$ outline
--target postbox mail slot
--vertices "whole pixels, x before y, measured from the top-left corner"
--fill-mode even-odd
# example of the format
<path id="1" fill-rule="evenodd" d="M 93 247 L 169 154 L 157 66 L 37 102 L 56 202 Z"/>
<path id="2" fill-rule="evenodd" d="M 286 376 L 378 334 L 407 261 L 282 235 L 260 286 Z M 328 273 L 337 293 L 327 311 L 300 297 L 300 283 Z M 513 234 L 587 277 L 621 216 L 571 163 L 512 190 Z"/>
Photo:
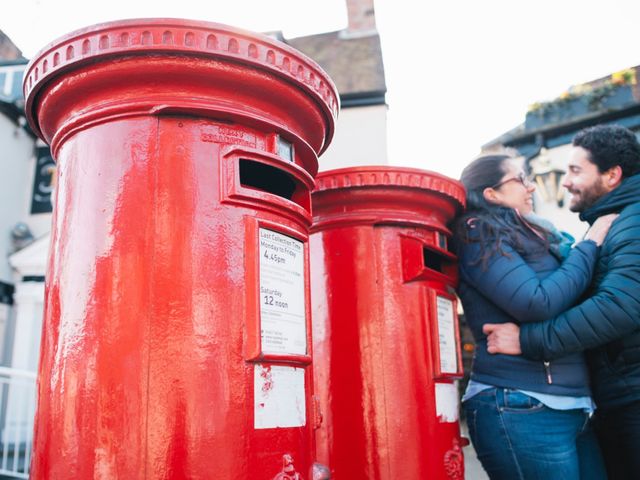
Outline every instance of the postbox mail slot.
<path id="1" fill-rule="evenodd" d="M 270 210 L 289 217 L 293 217 L 306 223 L 310 223 L 310 193 L 313 187 L 313 180 L 310 175 L 294 163 L 284 162 L 281 158 L 274 154 L 245 147 L 235 146 L 224 154 L 225 160 L 222 164 L 222 202 L 240 204 Z"/>
<path id="2" fill-rule="evenodd" d="M 423 262 L 425 267 L 440 273 L 446 274 L 446 270 L 450 267 L 450 263 L 449 259 L 445 258 L 438 252 L 432 250 L 424 246 L 423 251 Z"/>
<path id="3" fill-rule="evenodd" d="M 438 246 L 426 242 L 425 239 L 407 235 L 401 237 L 402 247 L 403 275 L 404 281 L 433 280 L 443 282 L 448 285 L 455 285 L 457 277 L 456 261 L 454 255 Z"/>
<path id="4" fill-rule="evenodd" d="M 280 169 L 267 164 L 246 159 L 239 159 L 239 172 L 241 185 L 248 188 L 252 188 L 273 194 L 279 196 L 288 200 L 292 200 L 296 189 L 300 189 L 299 183 L 287 173 Z"/>

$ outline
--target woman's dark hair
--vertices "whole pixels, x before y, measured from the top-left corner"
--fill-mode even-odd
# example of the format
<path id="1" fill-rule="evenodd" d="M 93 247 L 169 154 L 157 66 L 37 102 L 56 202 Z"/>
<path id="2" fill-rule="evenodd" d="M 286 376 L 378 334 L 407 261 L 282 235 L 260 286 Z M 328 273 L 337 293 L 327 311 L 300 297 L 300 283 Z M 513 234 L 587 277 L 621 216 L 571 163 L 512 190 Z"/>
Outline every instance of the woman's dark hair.
<path id="1" fill-rule="evenodd" d="M 496 251 L 506 256 L 501 245 L 505 239 L 512 240 L 514 248 L 519 252 L 522 247 L 521 239 L 525 236 L 538 239 L 548 248 L 548 232 L 541 227 L 525 221 L 514 209 L 490 203 L 485 198 L 483 193 L 485 189 L 497 185 L 507 172 L 507 161 L 512 160 L 512 156 L 500 154 L 501 155 L 487 155 L 476 158 L 463 170 L 460 180 L 465 187 L 467 207 L 466 211 L 454 221 L 453 229 L 454 245 L 458 251 L 463 244 L 474 243 L 480 243 L 481 254 L 476 263 L 481 263 L 486 268 L 488 260 Z"/>

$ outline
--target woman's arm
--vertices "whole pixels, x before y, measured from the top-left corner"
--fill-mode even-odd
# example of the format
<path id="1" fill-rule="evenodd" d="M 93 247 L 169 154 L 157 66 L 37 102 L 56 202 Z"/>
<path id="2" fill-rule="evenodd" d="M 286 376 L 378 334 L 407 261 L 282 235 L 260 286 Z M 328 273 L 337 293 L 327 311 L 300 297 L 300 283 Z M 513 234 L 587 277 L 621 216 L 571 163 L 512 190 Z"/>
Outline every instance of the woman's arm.
<path id="1" fill-rule="evenodd" d="M 481 251 L 480 243 L 467 243 L 459 253 L 459 265 L 461 278 L 475 288 L 484 296 L 519 322 L 536 322 L 555 316 L 574 305 L 591 282 L 598 248 L 593 240 L 585 240 L 572 249 L 567 258 L 559 268 L 543 279 L 538 278 L 535 271 L 527 264 L 509 242 L 503 240 L 502 249 L 504 253 L 496 252 L 488 259 L 485 270 L 481 262 L 477 262 Z"/>

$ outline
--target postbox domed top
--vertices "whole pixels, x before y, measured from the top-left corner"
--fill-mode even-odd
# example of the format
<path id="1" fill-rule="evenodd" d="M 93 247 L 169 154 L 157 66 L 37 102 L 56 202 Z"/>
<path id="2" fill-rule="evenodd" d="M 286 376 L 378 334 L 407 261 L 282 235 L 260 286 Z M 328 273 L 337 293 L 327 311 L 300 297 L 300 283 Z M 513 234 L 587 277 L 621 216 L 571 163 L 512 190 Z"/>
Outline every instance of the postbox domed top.
<path id="1" fill-rule="evenodd" d="M 461 208 L 465 206 L 465 190 L 460 182 L 435 172 L 415 168 L 378 165 L 374 166 L 350 167 L 326 171 L 319 173 L 316 179 L 316 192 L 337 189 L 368 187 L 403 187 L 430 190 L 447 196 Z"/>
<path id="2" fill-rule="evenodd" d="M 92 65 L 117 61 L 127 58 L 138 58 L 139 70 L 128 78 L 134 83 L 136 76 L 145 76 L 143 65 L 148 58 L 161 56 L 184 59 L 186 71 L 198 69 L 194 64 L 197 60 L 223 63 L 226 67 L 217 69 L 218 76 L 224 76 L 226 69 L 236 68 L 254 71 L 253 79 L 260 74 L 275 80 L 294 89 L 311 99 L 323 121 L 324 136 L 320 140 L 305 138 L 304 133 L 314 131 L 308 126 L 302 129 L 301 138 L 319 154 L 327 148 L 333 135 L 334 125 L 339 109 L 339 98 L 337 90 L 331 79 L 314 61 L 287 45 L 270 37 L 217 23 L 180 19 L 131 19 L 98 24 L 69 33 L 46 46 L 33 58 L 26 69 L 23 86 L 26 101 L 25 110 L 28 121 L 38 136 L 49 142 L 56 132 L 45 132 L 46 128 L 38 110 L 38 104 L 48 87 L 64 76 Z M 269 97 L 271 92 L 265 90 L 265 82 L 258 85 L 250 84 L 253 80 L 247 76 L 246 91 L 253 89 L 258 100 Z M 200 76 L 216 81 L 216 73 L 201 71 Z M 317 115 L 306 106 L 299 115 Z M 288 106 L 294 113 L 298 106 L 293 102 Z M 148 84 L 159 81 L 155 78 L 145 78 Z M 239 76 L 225 81 L 238 83 Z M 76 96 L 82 96 L 83 91 L 75 91 Z"/>
<path id="3" fill-rule="evenodd" d="M 443 226 L 465 207 L 465 190 L 460 182 L 435 172 L 414 168 L 377 165 L 344 168 L 325 171 L 318 174 L 313 195 L 314 229 L 321 229 L 328 225 L 345 222 L 362 223 L 407 223 L 411 224 L 434 223 L 430 220 L 438 216 L 436 224 Z"/>

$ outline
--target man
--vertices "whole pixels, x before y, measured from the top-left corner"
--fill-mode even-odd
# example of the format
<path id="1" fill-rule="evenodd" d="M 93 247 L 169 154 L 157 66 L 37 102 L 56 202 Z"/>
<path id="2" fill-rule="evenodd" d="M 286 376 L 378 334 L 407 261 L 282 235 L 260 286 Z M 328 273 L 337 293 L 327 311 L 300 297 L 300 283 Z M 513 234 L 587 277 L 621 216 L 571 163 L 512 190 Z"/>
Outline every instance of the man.
<path id="1" fill-rule="evenodd" d="M 594 423 L 605 459 L 610 479 L 640 479 L 640 173 L 640 145 L 632 132 L 620 126 L 596 126 L 581 131 L 575 137 L 566 175 L 563 184 L 572 195 L 569 208 L 591 225 L 600 215 L 619 213 L 602 245 L 591 286 L 583 302 L 556 317 L 540 323 L 485 325 L 484 333 L 488 335 L 488 349 L 489 353 L 521 354 L 529 358 L 547 361 L 575 352 L 585 350 L 590 370 L 593 394 L 597 407 Z"/>

